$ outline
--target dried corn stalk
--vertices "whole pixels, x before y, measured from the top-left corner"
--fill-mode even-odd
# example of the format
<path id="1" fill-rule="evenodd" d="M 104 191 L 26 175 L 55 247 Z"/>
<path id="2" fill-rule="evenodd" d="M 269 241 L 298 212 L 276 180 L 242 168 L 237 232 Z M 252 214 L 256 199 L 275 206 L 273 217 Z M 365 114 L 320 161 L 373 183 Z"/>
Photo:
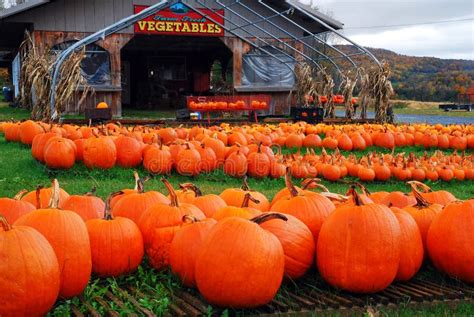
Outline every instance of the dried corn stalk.
<path id="1" fill-rule="evenodd" d="M 296 82 L 296 97 L 297 105 L 303 105 L 303 107 L 310 107 L 310 103 L 311 101 L 310 97 L 312 97 L 316 94 L 315 85 L 313 78 L 313 69 L 310 65 L 305 62 L 297 64 L 295 68 Z"/>
<path id="2" fill-rule="evenodd" d="M 333 79 L 331 75 L 324 69 L 319 70 L 317 74 L 317 79 L 315 87 L 318 95 L 327 97 L 327 101 L 324 105 L 325 114 L 324 117 L 327 118 L 335 118 L 335 106 L 333 100 L 334 90 L 335 84 Z"/>
<path id="3" fill-rule="evenodd" d="M 354 108 L 354 106 L 352 102 L 353 94 L 355 87 L 357 83 L 357 76 L 354 77 L 356 78 L 351 78 L 349 74 L 343 76 L 343 79 L 341 85 L 342 89 L 342 93 L 344 97 L 345 103 L 345 116 L 348 120 L 353 118 L 355 113 Z"/>
<path id="4" fill-rule="evenodd" d="M 26 33 L 25 39 L 20 48 L 22 64 L 20 78 L 20 96 L 19 101 L 21 105 L 32 110 L 32 119 L 39 120 L 49 120 L 54 116 L 51 112 L 50 106 L 52 75 L 56 64 L 57 55 L 49 49 L 40 50 L 35 44 L 29 33 Z M 59 79 L 55 89 L 56 95 L 55 101 L 56 117 L 58 117 L 73 100 L 76 92 L 80 86 L 85 86 L 80 96 L 79 105 L 83 102 L 88 93 L 91 91 L 86 81 L 82 75 L 80 66 L 81 62 L 84 57 L 84 51 L 77 51 L 70 55 L 63 63 L 60 68 Z"/>
<path id="5" fill-rule="evenodd" d="M 384 123 L 391 119 L 387 116 L 387 112 L 389 105 L 389 101 L 394 92 L 392 85 L 389 79 L 391 72 L 390 68 L 387 62 L 383 61 L 381 67 L 377 67 L 370 70 L 361 77 L 361 91 L 360 95 L 362 110 L 365 112 L 370 102 L 374 103 L 375 109 L 375 119 L 377 122 Z M 366 118 L 366 112 L 364 117 L 361 113 L 362 118 Z"/>

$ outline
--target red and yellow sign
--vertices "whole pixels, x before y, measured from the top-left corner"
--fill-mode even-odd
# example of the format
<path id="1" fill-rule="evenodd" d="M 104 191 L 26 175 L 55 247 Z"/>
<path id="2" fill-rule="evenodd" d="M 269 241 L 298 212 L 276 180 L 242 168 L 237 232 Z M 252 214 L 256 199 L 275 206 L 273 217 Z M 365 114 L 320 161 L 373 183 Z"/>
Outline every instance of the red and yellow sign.
<path id="1" fill-rule="evenodd" d="M 224 36 L 224 29 L 219 25 L 213 22 L 214 20 L 224 26 L 224 10 L 219 10 L 215 12 L 205 9 L 199 9 L 200 13 L 191 10 L 181 3 L 179 3 L 135 23 L 134 29 L 135 33 L 150 34 L 177 35 L 208 36 Z M 149 6 L 138 5 L 134 5 L 134 12 L 138 13 L 147 8 Z"/>

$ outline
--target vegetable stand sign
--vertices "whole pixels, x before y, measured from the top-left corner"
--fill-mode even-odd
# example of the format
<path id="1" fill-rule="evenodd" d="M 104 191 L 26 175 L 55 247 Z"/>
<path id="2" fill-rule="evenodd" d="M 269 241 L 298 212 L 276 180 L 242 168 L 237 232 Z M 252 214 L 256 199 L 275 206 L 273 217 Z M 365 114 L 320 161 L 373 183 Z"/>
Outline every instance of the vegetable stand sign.
<path id="1" fill-rule="evenodd" d="M 213 11 L 205 9 L 198 9 L 199 13 L 191 10 L 181 3 L 178 3 L 170 7 L 135 23 L 134 29 L 135 33 L 142 34 L 178 35 L 205 36 L 224 36 L 224 31 L 222 27 L 214 22 L 224 25 L 224 10 Z M 138 13 L 147 8 L 149 6 L 138 5 L 134 5 L 134 12 Z"/>

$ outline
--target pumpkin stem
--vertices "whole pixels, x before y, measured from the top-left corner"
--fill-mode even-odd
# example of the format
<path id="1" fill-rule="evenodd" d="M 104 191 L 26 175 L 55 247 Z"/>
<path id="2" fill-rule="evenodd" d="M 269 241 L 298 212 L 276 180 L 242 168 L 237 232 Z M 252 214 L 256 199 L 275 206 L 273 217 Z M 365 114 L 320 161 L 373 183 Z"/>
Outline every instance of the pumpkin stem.
<path id="1" fill-rule="evenodd" d="M 430 206 L 431 204 L 423 197 L 421 192 L 417 189 L 416 185 L 412 184 L 411 183 L 412 192 L 417 202 L 416 206 L 419 208 L 422 208 Z"/>
<path id="2" fill-rule="evenodd" d="M 288 219 L 286 216 L 280 213 L 264 213 L 251 219 L 249 220 L 259 225 L 267 221 L 274 219 L 279 219 L 285 221 L 289 220 Z"/>
<path id="3" fill-rule="evenodd" d="M 348 197 L 349 195 L 352 197 L 353 201 L 356 206 L 361 206 L 365 204 L 362 201 L 362 200 L 356 190 L 356 186 L 355 185 L 351 185 L 347 193 Z"/>
<path id="4" fill-rule="evenodd" d="M 242 184 L 241 189 L 245 191 L 250 191 L 250 188 L 248 183 L 248 179 L 246 175 L 244 175 L 242 179 Z"/>
<path id="5" fill-rule="evenodd" d="M 179 186 L 182 190 L 187 191 L 185 190 L 190 190 L 194 192 L 196 197 L 201 197 L 202 195 L 202 193 L 200 189 L 195 185 L 191 183 L 182 183 L 184 184 L 179 184 Z"/>
<path id="6" fill-rule="evenodd" d="M 97 189 L 94 185 L 90 191 L 85 193 L 84 195 L 87 196 L 94 196 L 96 192 Z"/>
<path id="7" fill-rule="evenodd" d="M 36 199 L 36 209 L 40 209 L 41 207 L 41 196 L 40 198 L 41 189 L 45 188 L 41 185 L 38 185 L 36 188 L 36 193 L 35 191 Z"/>
<path id="8" fill-rule="evenodd" d="M 184 215 L 182 218 L 182 222 L 185 223 L 192 223 L 190 224 L 194 223 L 199 222 L 199 218 L 198 220 L 195 216 L 191 215 Z"/>
<path id="9" fill-rule="evenodd" d="M 51 199 L 50 199 L 48 208 L 53 209 L 57 209 L 59 205 L 60 194 L 60 190 L 59 183 L 57 179 L 53 179 L 52 184 L 52 188 Z"/>
<path id="10" fill-rule="evenodd" d="M 369 196 L 371 193 L 370 192 L 365 186 L 358 182 L 352 182 L 352 184 L 360 188 L 364 195 Z"/>
<path id="11" fill-rule="evenodd" d="M 303 180 L 302 183 L 301 183 L 303 191 L 309 189 L 307 188 L 313 185 L 314 186 L 321 189 L 324 192 L 330 192 L 328 188 L 325 186 L 319 183 L 322 180 L 318 178 L 310 178 Z"/>
<path id="12" fill-rule="evenodd" d="M 112 199 L 117 196 L 122 195 L 125 193 L 122 191 L 118 191 L 113 193 L 112 193 L 108 196 L 105 204 L 104 215 L 104 220 L 113 220 L 113 218 L 111 212 L 111 207 L 110 207 Z"/>
<path id="13" fill-rule="evenodd" d="M 245 208 L 249 207 L 249 202 L 251 201 L 255 203 L 255 204 L 259 204 L 260 202 L 260 201 L 254 198 L 250 193 L 246 193 L 243 200 L 241 207 L 241 208 Z"/>
<path id="14" fill-rule="evenodd" d="M 277 155 L 280 156 L 282 155 L 282 149 L 280 145 L 278 144 L 274 143 L 270 146 L 273 150 L 273 147 L 276 147 L 277 149 Z"/>
<path id="15" fill-rule="evenodd" d="M 175 191 L 173 187 L 166 178 L 163 177 L 161 180 L 164 184 L 168 191 L 170 198 L 171 203 L 169 204 L 173 207 L 179 207 L 178 200 L 178 198 Z"/>
<path id="16" fill-rule="evenodd" d="M 13 198 L 15 200 L 21 200 L 21 199 L 28 191 L 24 189 L 22 190 L 16 194 Z"/>
<path id="17" fill-rule="evenodd" d="M 138 190 L 138 185 L 139 187 L 138 183 L 140 179 L 139 175 L 137 171 L 133 171 L 134 181 L 135 179 L 135 185 L 134 190 L 138 191 L 136 190 Z"/>
<path id="18" fill-rule="evenodd" d="M 12 229 L 11 225 L 9 224 L 7 220 L 4 216 L 0 214 L 0 223 L 3 228 L 4 231 L 8 231 Z"/>
<path id="19" fill-rule="evenodd" d="M 432 192 L 432 189 L 427 185 L 421 182 L 417 181 L 410 181 L 406 183 L 411 186 L 412 190 L 415 186 L 416 190 L 417 190 L 423 193 L 427 193 Z"/>
<path id="20" fill-rule="evenodd" d="M 290 193 L 292 197 L 294 197 L 298 196 L 298 191 L 291 181 L 291 171 L 290 167 L 287 167 L 286 169 L 285 178 L 285 182 L 286 186 Z"/>

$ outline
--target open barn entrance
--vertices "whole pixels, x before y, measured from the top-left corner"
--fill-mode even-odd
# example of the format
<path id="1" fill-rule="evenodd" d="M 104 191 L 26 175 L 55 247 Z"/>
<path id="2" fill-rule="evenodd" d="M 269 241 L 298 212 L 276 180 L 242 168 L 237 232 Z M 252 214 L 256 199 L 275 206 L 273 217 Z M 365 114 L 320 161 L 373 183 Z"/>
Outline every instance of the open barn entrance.
<path id="1" fill-rule="evenodd" d="M 125 108 L 166 111 L 167 110 L 179 109 L 185 106 L 185 97 L 209 94 L 211 87 L 211 71 L 216 62 L 220 63 L 225 79 L 225 70 L 232 57 L 232 53 L 218 37 L 169 36 L 137 34 L 121 51 L 122 69 L 122 103 Z"/>

